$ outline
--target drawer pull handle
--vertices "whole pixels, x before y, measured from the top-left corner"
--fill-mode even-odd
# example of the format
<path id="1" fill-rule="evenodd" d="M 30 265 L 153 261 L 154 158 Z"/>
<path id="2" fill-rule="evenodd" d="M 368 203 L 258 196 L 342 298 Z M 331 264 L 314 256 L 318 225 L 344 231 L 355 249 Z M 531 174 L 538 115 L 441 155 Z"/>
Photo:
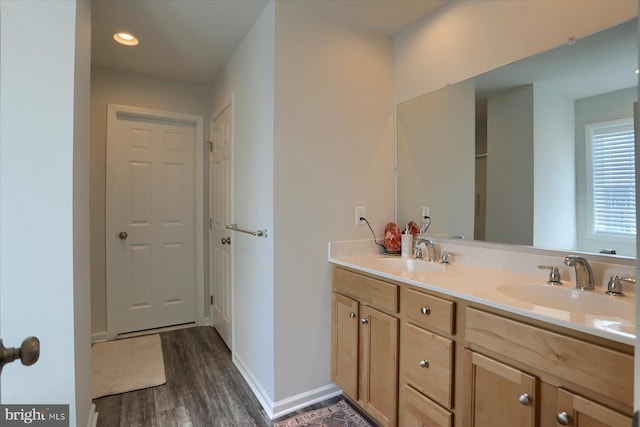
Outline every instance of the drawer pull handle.
<path id="1" fill-rule="evenodd" d="M 422 360 L 419 362 L 419 366 L 422 368 L 427 368 L 429 367 L 429 363 L 428 360 Z"/>
<path id="2" fill-rule="evenodd" d="M 362 318 L 361 321 L 362 324 L 367 324 L 369 323 L 369 319 L 365 318 Z"/>
<path id="3" fill-rule="evenodd" d="M 518 399 L 521 404 L 527 406 L 531 401 L 530 397 L 527 393 L 523 393 L 525 394 L 520 395 Z"/>
<path id="4" fill-rule="evenodd" d="M 353 319 L 354 318 L 357 316 L 355 312 L 350 312 L 349 317 Z"/>
<path id="5" fill-rule="evenodd" d="M 556 418 L 559 424 L 566 426 L 571 424 L 571 418 L 565 411 L 558 413 Z"/>
<path id="6" fill-rule="evenodd" d="M 430 308 L 428 306 L 425 306 L 421 307 L 421 313 L 424 315 L 429 315 L 430 313 Z"/>

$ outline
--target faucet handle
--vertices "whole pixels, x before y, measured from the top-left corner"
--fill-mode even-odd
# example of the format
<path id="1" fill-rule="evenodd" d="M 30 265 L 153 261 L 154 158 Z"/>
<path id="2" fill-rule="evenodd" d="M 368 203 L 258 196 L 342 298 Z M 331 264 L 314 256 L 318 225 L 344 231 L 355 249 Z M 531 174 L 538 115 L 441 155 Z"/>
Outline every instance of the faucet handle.
<path id="1" fill-rule="evenodd" d="M 606 294 L 614 296 L 625 296 L 621 282 L 623 281 L 634 284 L 636 283 L 636 279 L 629 277 L 624 276 L 612 275 L 609 280 L 607 288 Z"/>
<path id="2" fill-rule="evenodd" d="M 560 275 L 559 268 L 555 266 L 552 266 L 538 265 L 539 270 L 540 269 L 546 269 L 550 270 L 548 279 L 547 283 L 553 285 L 561 285 L 561 279 Z"/>
<path id="3" fill-rule="evenodd" d="M 457 254 L 447 251 L 443 251 L 442 254 L 441 260 L 441 264 L 450 264 L 451 262 L 451 256 L 455 256 Z"/>

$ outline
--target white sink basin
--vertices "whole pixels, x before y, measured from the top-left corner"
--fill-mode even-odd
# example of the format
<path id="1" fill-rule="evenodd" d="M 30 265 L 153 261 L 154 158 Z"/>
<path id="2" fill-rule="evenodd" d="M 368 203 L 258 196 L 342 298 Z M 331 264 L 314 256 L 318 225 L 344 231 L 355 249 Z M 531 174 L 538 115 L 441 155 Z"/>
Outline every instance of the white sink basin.
<path id="1" fill-rule="evenodd" d="M 383 266 L 389 268 L 405 271 L 420 273 L 435 272 L 443 272 L 443 267 L 439 264 L 427 261 L 410 258 L 385 258 L 380 260 Z"/>
<path id="2" fill-rule="evenodd" d="M 533 285 L 528 284 L 510 284 L 497 286 L 497 291 L 504 295 L 530 304 L 573 313 L 625 319 L 635 324 L 635 308 L 633 302 L 627 297 L 613 297 L 594 291 L 585 291 L 568 287 L 568 285 L 558 286 Z"/>

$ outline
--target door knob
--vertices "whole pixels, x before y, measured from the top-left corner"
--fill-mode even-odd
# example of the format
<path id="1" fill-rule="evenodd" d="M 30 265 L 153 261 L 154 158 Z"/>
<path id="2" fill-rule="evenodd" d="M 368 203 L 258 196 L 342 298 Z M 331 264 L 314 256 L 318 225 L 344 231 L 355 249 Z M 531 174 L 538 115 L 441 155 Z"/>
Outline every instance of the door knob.
<path id="1" fill-rule="evenodd" d="M 369 319 L 367 318 L 361 318 L 361 323 L 363 324 L 367 324 L 369 323 Z"/>
<path id="2" fill-rule="evenodd" d="M 350 312 L 350 318 L 355 318 L 357 315 L 355 312 Z"/>
<path id="3" fill-rule="evenodd" d="M 422 368 L 427 368 L 429 367 L 429 363 L 428 360 L 424 359 L 426 360 L 422 360 L 419 362 L 419 366 Z"/>
<path id="4" fill-rule="evenodd" d="M 520 395 L 518 399 L 521 404 L 526 406 L 529 405 L 530 401 L 531 401 L 530 397 L 527 393 L 523 393 L 525 394 Z"/>
<path id="5" fill-rule="evenodd" d="M 27 337 L 22 343 L 20 348 L 5 348 L 0 338 L 0 374 L 5 364 L 11 363 L 17 359 L 20 359 L 22 364 L 26 366 L 30 366 L 36 363 L 39 357 L 40 349 L 40 343 L 38 338 L 34 337 Z"/>
<path id="6" fill-rule="evenodd" d="M 225 239 L 224 236 L 221 240 L 221 244 L 223 245 L 227 244 L 230 245 L 231 241 L 230 237 L 226 237 Z"/>
<path id="7" fill-rule="evenodd" d="M 118 235 L 119 238 L 123 240 L 126 239 L 127 239 L 128 235 L 125 231 L 121 231 Z"/>

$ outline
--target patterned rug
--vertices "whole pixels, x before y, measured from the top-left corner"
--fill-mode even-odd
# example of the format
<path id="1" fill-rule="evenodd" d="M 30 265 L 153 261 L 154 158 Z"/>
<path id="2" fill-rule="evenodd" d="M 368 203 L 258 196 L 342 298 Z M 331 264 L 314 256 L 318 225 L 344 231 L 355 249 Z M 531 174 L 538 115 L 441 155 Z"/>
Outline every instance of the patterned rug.
<path id="1" fill-rule="evenodd" d="M 335 404 L 327 407 L 307 412 L 275 423 L 273 427 L 349 427 L 356 426 L 371 427 L 371 424 L 369 423 L 348 404 L 343 399 Z"/>

